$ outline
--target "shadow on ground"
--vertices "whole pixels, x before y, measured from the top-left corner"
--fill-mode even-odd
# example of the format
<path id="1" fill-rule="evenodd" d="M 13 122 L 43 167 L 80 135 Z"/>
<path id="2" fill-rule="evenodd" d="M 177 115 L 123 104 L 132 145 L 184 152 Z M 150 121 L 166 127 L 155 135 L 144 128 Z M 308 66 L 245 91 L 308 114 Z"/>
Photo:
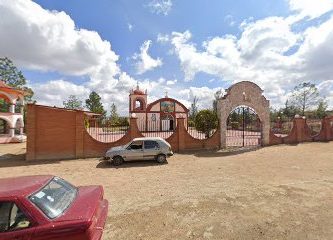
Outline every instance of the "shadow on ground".
<path id="1" fill-rule="evenodd" d="M 137 161 L 133 161 L 125 162 L 121 165 L 119 166 L 115 166 L 111 163 L 107 161 L 101 161 L 97 164 L 96 168 L 116 168 L 114 169 L 123 168 L 142 167 L 160 166 L 162 166 L 168 164 L 168 162 L 164 163 L 165 164 L 160 164 L 153 160 L 139 160 Z"/>
<path id="2" fill-rule="evenodd" d="M 244 148 L 230 148 L 223 150 L 207 150 L 193 151 L 189 151 L 183 152 L 180 154 L 193 155 L 197 157 L 204 157 L 209 158 L 209 157 L 213 158 L 217 157 L 230 156 L 237 155 L 249 152 L 253 152 L 258 150 L 262 148 L 263 147 L 248 147 Z"/>

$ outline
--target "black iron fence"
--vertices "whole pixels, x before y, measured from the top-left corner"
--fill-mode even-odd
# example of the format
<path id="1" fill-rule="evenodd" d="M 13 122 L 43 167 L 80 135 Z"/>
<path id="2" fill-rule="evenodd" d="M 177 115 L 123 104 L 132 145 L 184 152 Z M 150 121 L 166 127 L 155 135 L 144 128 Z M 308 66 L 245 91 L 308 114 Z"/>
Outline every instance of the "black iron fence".
<path id="1" fill-rule="evenodd" d="M 86 119 L 85 122 L 85 126 L 87 130 L 88 133 L 95 139 L 101 142 L 114 142 L 122 138 L 127 132 L 129 128 L 129 123 L 127 119 L 120 121 L 115 121 L 114 119 L 105 117 L 100 117 L 102 118 L 94 118 Z"/>
<path id="2" fill-rule="evenodd" d="M 293 120 L 291 119 L 283 120 L 279 120 L 279 119 L 275 121 L 272 121 L 270 125 L 271 129 L 271 130 L 275 135 L 279 137 L 283 137 L 288 136 L 291 131 L 293 127 Z"/>
<path id="3" fill-rule="evenodd" d="M 138 128 L 141 133 L 146 137 L 160 137 L 166 139 L 168 138 L 175 132 L 176 124 L 174 121 L 170 120 L 152 121 L 148 121 L 144 119 L 138 119 L 137 122 Z"/>
<path id="4" fill-rule="evenodd" d="M 320 119 L 308 119 L 307 118 L 306 123 L 310 129 L 310 135 L 313 136 L 318 135 L 320 133 L 322 126 L 322 120 Z"/>
<path id="5" fill-rule="evenodd" d="M 194 138 L 199 139 L 206 139 L 210 137 L 215 133 L 217 129 L 213 129 L 209 131 L 205 132 L 201 131 L 196 129 L 195 126 L 188 126 L 187 130 L 190 135 Z"/>
<path id="6" fill-rule="evenodd" d="M 244 106 L 240 106 L 232 111 L 229 115 L 227 121 L 226 144 L 229 147 L 241 147 L 256 146 L 260 146 L 262 137 L 262 125 L 260 120 L 258 116 L 254 110 L 248 107 Z"/>

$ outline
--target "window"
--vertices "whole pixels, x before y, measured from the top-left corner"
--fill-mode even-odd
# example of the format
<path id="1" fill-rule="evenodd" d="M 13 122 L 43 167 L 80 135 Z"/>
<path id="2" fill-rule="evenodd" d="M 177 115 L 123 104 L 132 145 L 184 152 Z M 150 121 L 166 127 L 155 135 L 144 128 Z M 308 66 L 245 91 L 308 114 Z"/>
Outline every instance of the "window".
<path id="1" fill-rule="evenodd" d="M 0 202 L 0 233 L 2 232 L 13 231 L 21 229 L 27 228 L 31 225 L 29 220 L 23 212 L 19 209 L 15 203 L 11 202 Z"/>
<path id="2" fill-rule="evenodd" d="M 141 141 L 136 141 L 132 142 L 128 149 L 131 150 L 141 150 L 142 148 L 143 142 Z"/>
<path id="3" fill-rule="evenodd" d="M 144 110 L 143 107 L 143 101 L 140 99 L 136 99 L 135 104 L 135 109 L 138 110 Z"/>
<path id="4" fill-rule="evenodd" d="M 73 186 L 67 182 L 60 178 L 54 177 L 50 182 L 39 191 L 29 197 L 30 201 L 34 203 L 46 216 L 52 219 L 57 217 L 61 215 L 71 204 L 75 198 L 77 193 L 77 189 Z"/>
<path id="5" fill-rule="evenodd" d="M 145 141 L 144 148 L 147 149 L 152 149 L 159 148 L 159 144 L 155 141 Z"/>

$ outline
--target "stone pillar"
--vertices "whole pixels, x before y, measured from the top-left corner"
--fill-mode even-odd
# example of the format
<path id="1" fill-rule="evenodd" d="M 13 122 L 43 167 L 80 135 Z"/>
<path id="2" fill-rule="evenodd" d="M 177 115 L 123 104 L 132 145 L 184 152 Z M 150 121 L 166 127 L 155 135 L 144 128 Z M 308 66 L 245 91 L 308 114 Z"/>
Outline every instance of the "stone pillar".
<path id="1" fill-rule="evenodd" d="M 220 118 L 224 120 L 220 120 L 220 133 L 221 141 L 220 145 L 221 143 L 221 148 L 224 149 L 227 147 L 226 138 L 227 127 L 227 123 L 225 119 L 224 118 Z"/>
<path id="2" fill-rule="evenodd" d="M 10 104 L 9 112 L 11 113 L 15 113 L 15 104 Z"/>
<path id="3" fill-rule="evenodd" d="M 23 135 L 24 131 L 24 128 L 22 127 L 20 127 L 20 135 Z"/>
<path id="4" fill-rule="evenodd" d="M 10 137 L 14 137 L 15 135 L 15 128 L 9 128 L 9 135 Z"/>

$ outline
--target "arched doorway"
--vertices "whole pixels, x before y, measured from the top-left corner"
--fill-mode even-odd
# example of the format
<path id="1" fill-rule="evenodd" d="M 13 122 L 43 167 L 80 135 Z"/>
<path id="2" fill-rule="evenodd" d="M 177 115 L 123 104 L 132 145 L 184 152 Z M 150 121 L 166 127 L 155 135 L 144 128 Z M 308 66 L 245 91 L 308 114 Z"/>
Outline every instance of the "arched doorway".
<path id="1" fill-rule="evenodd" d="M 243 147 L 256 146 L 260 146 L 262 141 L 262 127 L 261 122 L 259 117 L 253 109 L 247 106 L 239 106 L 231 111 L 227 119 L 226 145 L 228 147 Z"/>
<path id="2" fill-rule="evenodd" d="M 259 86 L 252 82 L 247 81 L 243 81 L 235 84 L 226 90 L 227 93 L 222 98 L 218 100 L 217 107 L 218 114 L 220 122 L 221 138 L 221 147 L 226 149 L 227 145 L 227 132 L 229 115 L 232 114 L 237 115 L 235 114 L 241 115 L 244 113 L 256 119 L 256 121 L 260 122 L 260 140 L 257 140 L 259 145 L 269 145 L 270 121 L 269 100 L 267 100 L 263 94 L 263 90 Z M 251 130 L 247 132 L 244 126 L 241 127 L 244 128 L 244 134 L 251 134 Z M 237 112 L 233 112 L 236 108 Z M 237 108 L 244 106 L 244 108 Z M 243 124 L 243 122 L 238 124 Z M 244 145 L 246 144 L 246 139 Z"/>
<path id="3" fill-rule="evenodd" d="M 9 129 L 8 124 L 6 120 L 0 118 L 0 135 L 7 134 L 9 133 Z"/>
<path id="4" fill-rule="evenodd" d="M 174 128 L 175 123 L 174 118 L 171 114 L 166 114 L 168 115 L 163 115 L 161 118 L 161 127 L 162 131 L 174 131 L 175 127 Z"/>

